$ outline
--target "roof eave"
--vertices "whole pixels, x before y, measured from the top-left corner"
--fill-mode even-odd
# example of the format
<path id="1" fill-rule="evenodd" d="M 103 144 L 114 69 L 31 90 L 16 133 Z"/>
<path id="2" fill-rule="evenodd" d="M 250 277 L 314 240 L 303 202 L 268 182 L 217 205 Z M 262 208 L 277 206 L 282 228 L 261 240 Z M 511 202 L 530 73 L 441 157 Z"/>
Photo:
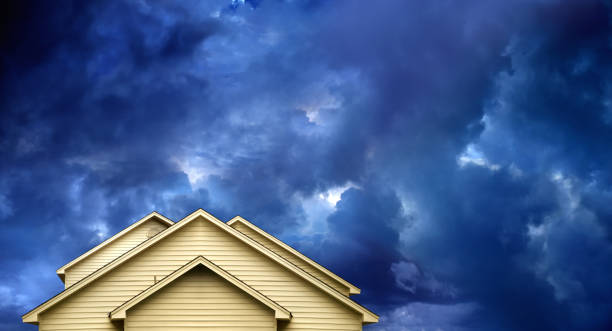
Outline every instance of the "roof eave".
<path id="1" fill-rule="evenodd" d="M 377 323 L 379 320 L 379 316 L 378 316 L 374 314 L 364 314 L 362 323 L 365 324 L 370 324 Z"/>
<path id="2" fill-rule="evenodd" d="M 22 319 L 23 323 L 34 324 L 32 325 L 37 325 L 39 324 L 38 319 L 38 314 L 27 314 L 23 316 L 22 315 Z"/>

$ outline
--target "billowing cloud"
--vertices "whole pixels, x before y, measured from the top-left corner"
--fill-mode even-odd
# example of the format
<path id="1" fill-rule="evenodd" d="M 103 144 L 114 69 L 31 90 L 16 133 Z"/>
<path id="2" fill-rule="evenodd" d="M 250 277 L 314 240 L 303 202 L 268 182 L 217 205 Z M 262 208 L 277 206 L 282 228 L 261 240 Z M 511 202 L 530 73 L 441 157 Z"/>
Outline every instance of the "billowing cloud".
<path id="1" fill-rule="evenodd" d="M 20 3 L 8 5 L 3 22 L 0 91 L 0 197 L 1 247 L 0 328 L 32 330 L 19 322 L 19 315 L 62 289 L 54 269 L 154 209 L 176 220 L 201 207 L 226 220 L 239 214 L 295 246 L 362 288 L 364 293 L 354 298 L 382 315 L 381 323 L 366 327 L 372 330 L 604 330 L 612 327 L 612 263 L 611 154 L 608 145 L 612 139 L 610 5 L 600 1 L 428 1 L 386 1 L 366 4 L 355 1 L 190 1 L 178 3 L 130 0 L 113 2 Z"/>

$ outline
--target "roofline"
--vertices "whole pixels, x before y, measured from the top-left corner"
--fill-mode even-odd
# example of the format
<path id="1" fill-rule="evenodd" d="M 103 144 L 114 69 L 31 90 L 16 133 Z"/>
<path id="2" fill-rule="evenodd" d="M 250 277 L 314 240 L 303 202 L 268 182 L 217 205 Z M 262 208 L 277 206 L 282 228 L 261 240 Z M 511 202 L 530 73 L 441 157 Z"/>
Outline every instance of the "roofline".
<path id="1" fill-rule="evenodd" d="M 245 243 L 293 272 L 354 310 L 363 314 L 362 323 L 376 323 L 380 317 L 344 295 L 315 277 L 307 273 L 293 264 L 242 233 L 216 218 L 202 209 L 198 209 L 172 226 L 120 256 L 53 297 L 22 316 L 23 323 L 34 323 L 38 322 L 38 314 L 44 311 L 71 294 L 77 291 L 108 272 L 127 260 L 171 234 L 198 217 L 203 217 L 221 229 L 233 235 Z"/>
<path id="2" fill-rule="evenodd" d="M 132 298 L 109 313 L 110 320 L 120 320 L 125 319 L 127 310 L 131 308 L 171 283 L 178 278 L 196 267 L 202 265 L 224 279 L 248 294 L 252 297 L 273 310 L 275 313 L 275 318 L 282 320 L 291 320 L 291 312 L 277 303 L 251 287 L 201 255 L 194 259 L 164 278 Z"/>
<path id="3" fill-rule="evenodd" d="M 247 220 L 240 216 L 236 216 L 226 223 L 229 225 L 235 224 L 236 222 L 240 222 L 247 226 L 261 235 L 270 240 L 304 261 L 340 283 L 345 286 L 349 288 L 349 295 L 353 294 L 360 294 L 361 290 L 357 287 L 342 278 L 303 254 L 298 251 L 289 245 L 263 230 Z"/>
<path id="4" fill-rule="evenodd" d="M 150 213 L 121 231 L 89 250 L 85 253 L 74 259 L 58 269 L 56 272 L 62 281 L 64 282 L 66 268 L 67 269 L 71 267 L 89 256 L 110 244 L 130 231 L 141 224 L 154 217 L 158 219 L 163 223 L 169 226 L 173 226 L 174 222 L 168 218 L 155 211 Z"/>

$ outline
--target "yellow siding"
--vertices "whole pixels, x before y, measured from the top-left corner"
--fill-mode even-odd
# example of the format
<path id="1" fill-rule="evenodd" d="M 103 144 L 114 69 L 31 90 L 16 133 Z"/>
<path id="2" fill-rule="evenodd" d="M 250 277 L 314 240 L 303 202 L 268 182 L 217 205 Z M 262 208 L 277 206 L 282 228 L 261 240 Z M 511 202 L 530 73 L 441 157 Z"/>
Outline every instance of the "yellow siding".
<path id="1" fill-rule="evenodd" d="M 196 329 L 210 329 L 228 331 L 243 330 L 248 329 L 254 331 L 276 331 L 276 320 L 274 316 L 274 311 L 254 299 L 249 295 L 203 266 L 199 266 L 188 272 L 140 303 L 127 311 L 127 317 L 125 323 L 125 331 L 147 331 L 154 330 L 183 331 Z"/>
<path id="2" fill-rule="evenodd" d="M 236 229 L 259 243 L 302 269 L 338 291 L 344 295 L 349 297 L 349 288 L 340 283 L 306 262 L 272 241 L 261 235 L 246 225 L 240 222 L 237 222 L 231 225 Z"/>
<path id="3" fill-rule="evenodd" d="M 199 218 L 186 225 L 175 233 L 165 238 L 65 300 L 40 315 L 40 330 L 121 330 L 121 326 L 110 323 L 107 315 L 113 309 L 153 284 L 153 276 L 163 277 L 189 262 L 197 256 L 202 255 L 244 282 L 292 312 L 293 318 L 289 323 L 279 323 L 279 330 L 361 330 L 361 314 L 352 310 L 295 274 L 245 244 L 206 220 Z"/>
<path id="4" fill-rule="evenodd" d="M 70 267 L 65 272 L 65 288 L 70 286 L 113 260 L 152 236 L 169 227 L 153 219 L 151 219 L 136 227 L 108 245 Z"/>

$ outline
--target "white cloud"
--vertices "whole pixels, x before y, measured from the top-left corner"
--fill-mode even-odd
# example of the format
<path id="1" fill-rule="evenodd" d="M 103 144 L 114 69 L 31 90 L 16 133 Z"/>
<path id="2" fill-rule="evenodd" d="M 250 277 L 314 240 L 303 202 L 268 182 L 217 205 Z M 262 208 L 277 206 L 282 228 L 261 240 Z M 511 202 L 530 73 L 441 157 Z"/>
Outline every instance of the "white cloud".
<path id="1" fill-rule="evenodd" d="M 335 207 L 331 205 L 325 200 L 316 195 L 305 199 L 301 199 L 300 203 L 304 211 L 306 220 L 301 226 L 300 231 L 302 236 L 309 236 L 327 233 L 327 218 L 335 209 Z"/>
<path id="2" fill-rule="evenodd" d="M 304 198 L 298 198 L 306 216 L 306 221 L 302 226 L 300 230 L 302 235 L 307 235 L 326 234 L 327 232 L 327 217 L 336 210 L 336 205 L 341 199 L 342 193 L 351 188 L 359 188 L 359 186 L 349 182 L 348 184 L 341 186 L 331 188 L 326 191 L 317 193 L 310 197 Z"/>
<path id="3" fill-rule="evenodd" d="M 324 113 L 341 108 L 344 102 L 342 96 L 334 92 L 337 87 L 342 85 L 354 78 L 356 74 L 351 72 L 344 72 L 329 74 L 320 80 L 313 83 L 304 88 L 295 104 L 295 108 L 304 111 L 309 121 L 318 125 L 324 124 Z"/>
<path id="4" fill-rule="evenodd" d="M 569 177 L 564 175 L 561 171 L 554 171 L 550 176 L 551 181 L 557 185 L 559 195 L 560 205 L 565 207 L 567 213 L 572 213 L 580 206 L 581 200 L 580 194 L 575 190 L 575 180 Z"/>
<path id="5" fill-rule="evenodd" d="M 187 175 L 190 184 L 192 188 L 197 188 L 201 187 L 204 183 L 207 177 L 211 175 L 218 175 L 221 173 L 219 169 L 208 160 L 210 159 L 197 156 L 192 156 L 188 157 L 180 158 L 175 157 L 172 161 L 177 165 L 178 169 Z"/>
<path id="6" fill-rule="evenodd" d="M 341 200 L 341 195 L 347 190 L 351 188 L 360 188 L 354 184 L 349 182 L 349 183 L 343 186 L 335 187 L 327 190 L 327 191 L 319 193 L 318 196 L 319 199 L 324 200 L 331 206 L 335 207 L 337 203 Z"/>
<path id="7" fill-rule="evenodd" d="M 468 328 L 462 326 L 464 320 L 470 317 L 471 314 L 479 308 L 475 303 L 461 303 L 445 305 L 443 304 L 434 304 L 414 302 L 398 308 L 385 315 L 381 316 L 379 324 L 374 327 L 373 330 L 382 331 L 458 331 L 467 330 Z"/>
<path id="8" fill-rule="evenodd" d="M 94 234 L 94 238 L 91 239 L 91 243 L 96 244 L 101 242 L 109 237 L 109 230 L 108 226 L 105 222 L 101 221 L 100 221 L 93 223 L 89 228 Z"/>
<path id="9" fill-rule="evenodd" d="M 457 162 L 459 166 L 463 167 L 469 164 L 487 168 L 492 171 L 496 171 L 500 169 L 500 165 L 491 163 L 479 149 L 473 144 L 469 144 L 466 149 L 463 153 L 458 156 Z"/>
<path id="10" fill-rule="evenodd" d="M 341 100 L 331 94 L 327 91 L 322 91 L 317 95 L 313 95 L 309 100 L 304 100 L 296 106 L 296 108 L 302 110 L 306 115 L 310 123 L 322 124 L 322 120 L 320 117 L 320 112 L 331 109 L 338 109 L 341 105 Z"/>

